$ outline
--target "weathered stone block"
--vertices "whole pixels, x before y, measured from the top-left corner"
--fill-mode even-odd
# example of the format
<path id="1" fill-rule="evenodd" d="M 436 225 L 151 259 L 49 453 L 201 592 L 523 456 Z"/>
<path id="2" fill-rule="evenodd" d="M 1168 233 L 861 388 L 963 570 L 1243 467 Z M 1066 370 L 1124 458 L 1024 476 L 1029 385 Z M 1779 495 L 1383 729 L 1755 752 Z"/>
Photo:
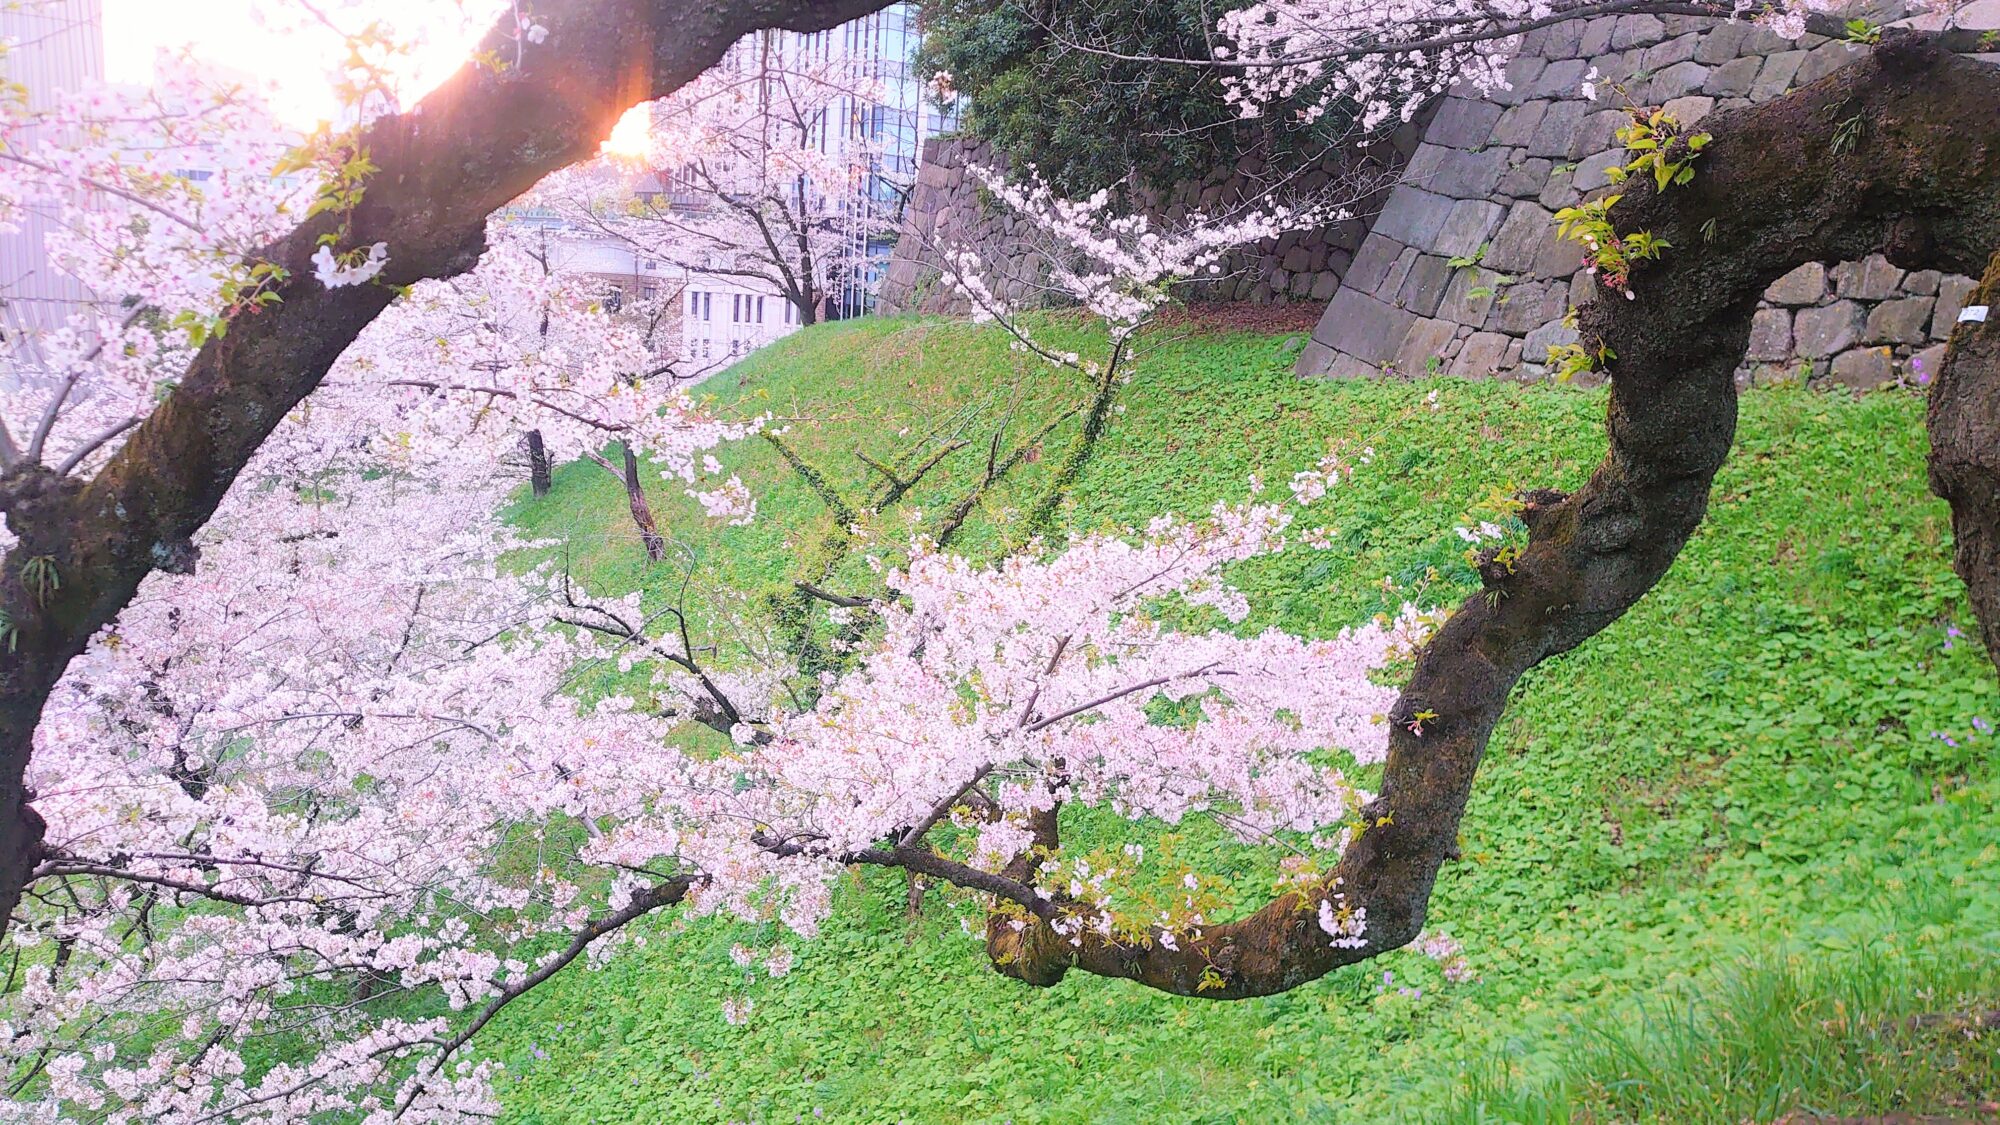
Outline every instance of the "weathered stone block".
<path id="1" fill-rule="evenodd" d="M 1493 91 L 1485 95 L 1488 99 L 1503 106 L 1517 105 L 1530 99 L 1528 91 L 1546 67 L 1546 60 L 1527 56 L 1518 56 L 1509 62 L 1504 72 L 1508 83 L 1508 88 Z"/>
<path id="2" fill-rule="evenodd" d="M 1685 126 L 1692 126 L 1706 116 L 1714 109 L 1715 98 L 1695 94 L 1669 100 L 1662 107 L 1665 113 Z"/>
<path id="3" fill-rule="evenodd" d="M 1869 315 L 1866 332 L 1867 342 L 1877 344 L 1919 344 L 1925 342 L 1935 299 L 1929 296 L 1918 296 L 1884 301 L 1875 307 Z"/>
<path id="4" fill-rule="evenodd" d="M 1618 130 L 1631 121 L 1630 114 L 1622 110 L 1602 110 L 1588 115 L 1578 130 L 1574 151 L 1580 153 L 1592 153 L 1618 147 L 1616 139 Z"/>
<path id="5" fill-rule="evenodd" d="M 1750 29 L 1749 24 L 1732 22 L 1715 25 L 1701 36 L 1693 56 L 1695 61 L 1712 66 L 1724 64 L 1736 59 Z"/>
<path id="6" fill-rule="evenodd" d="M 1508 346 L 1515 341 L 1506 335 L 1492 332 L 1477 332 L 1467 338 L 1449 369 L 1449 375 L 1461 378 L 1489 378 L 1497 373 L 1505 359 Z"/>
<path id="7" fill-rule="evenodd" d="M 1460 326 L 1446 320 L 1429 319 L 1417 321 L 1409 330 L 1392 362 L 1397 373 L 1407 377 L 1419 377 L 1432 372 L 1432 361 L 1440 359 L 1455 337 Z"/>
<path id="8" fill-rule="evenodd" d="M 1568 290 L 1567 283 L 1520 281 L 1506 287 L 1485 325 L 1488 329 L 1514 336 L 1524 336 L 1554 318 L 1561 316 L 1563 310 L 1558 308 L 1552 313 L 1548 311 L 1552 305 L 1551 294 L 1559 294 L 1556 300 L 1566 305 Z"/>
<path id="9" fill-rule="evenodd" d="M 1712 69 L 1703 87 L 1705 93 L 1718 97 L 1733 97 L 1749 95 L 1765 61 L 1762 56 L 1745 56 L 1730 61 Z"/>
<path id="10" fill-rule="evenodd" d="M 1934 295 L 1937 291 L 1941 273 L 1933 270 L 1911 272 L 1905 278 L 1903 284 L 1905 291 L 1918 295 Z"/>
<path id="11" fill-rule="evenodd" d="M 1796 316 L 1794 326 L 1797 354 L 1803 357 L 1820 358 L 1836 355 L 1854 346 L 1861 338 L 1866 326 L 1866 317 L 1862 306 L 1852 301 L 1842 300 L 1826 306 L 1803 309 Z"/>
<path id="12" fill-rule="evenodd" d="M 1573 176 L 1575 189 L 1587 193 L 1612 184 L 1610 169 L 1622 167 L 1627 161 L 1623 149 L 1612 149 L 1584 158 L 1578 165 Z"/>
<path id="13" fill-rule="evenodd" d="M 1544 242 L 1553 227 L 1553 214 L 1538 205 L 1524 201 L 1515 204 L 1501 224 L 1482 261 L 1484 265 L 1506 273 L 1522 273 L 1533 269 Z"/>
<path id="14" fill-rule="evenodd" d="M 1909 358 L 1907 371 L 1911 381 L 1921 386 L 1927 386 L 1935 380 L 1941 371 L 1948 345 L 1940 343 L 1916 352 Z"/>
<path id="15" fill-rule="evenodd" d="M 1404 183 L 1393 191 L 1376 221 L 1374 229 L 1378 234 L 1411 246 L 1430 246 L 1457 200 Z"/>
<path id="16" fill-rule="evenodd" d="M 1436 253 L 1450 257 L 1472 257 L 1487 242 L 1506 214 L 1506 210 L 1497 204 L 1483 200 L 1465 199 L 1455 205 L 1432 245 Z"/>
<path id="17" fill-rule="evenodd" d="M 1550 160 L 1539 158 L 1528 158 L 1513 166 L 1502 178 L 1496 189 L 1497 195 L 1518 199 L 1535 198 L 1546 184 L 1553 165 Z"/>
<path id="18" fill-rule="evenodd" d="M 1541 72 L 1529 94 L 1534 97 L 1563 99 L 1579 97 L 1581 85 L 1590 65 L 1583 59 L 1572 58 L 1553 61 Z"/>
<path id="19" fill-rule="evenodd" d="M 1882 254 L 1874 254 L 1859 262 L 1843 263 L 1830 272 L 1838 294 L 1843 297 L 1872 301 L 1885 299 L 1896 294 L 1903 278 L 1903 271 L 1889 263 Z"/>
<path id="20" fill-rule="evenodd" d="M 1329 374 L 1336 352 L 1332 349 L 1314 339 L 1309 339 L 1302 348 L 1295 362 L 1295 374 L 1302 378 L 1314 378 Z"/>
<path id="21" fill-rule="evenodd" d="M 1552 211 L 1573 204 L 1580 195 L 1573 182 L 1573 169 L 1566 170 L 1559 166 L 1551 171 L 1549 181 L 1538 198 L 1543 207 Z"/>
<path id="22" fill-rule="evenodd" d="M 1422 255 L 1413 264 L 1396 296 L 1396 304 L 1420 316 L 1429 317 L 1436 315 L 1452 270 L 1444 257 L 1433 255 Z"/>
<path id="23" fill-rule="evenodd" d="M 1585 20 L 1571 20 L 1547 28 L 1547 37 L 1544 43 L 1542 53 L 1549 58 L 1579 57 L 1585 53 L 1580 50 L 1585 30 Z"/>
<path id="24" fill-rule="evenodd" d="M 1564 101 L 1550 104 L 1527 147 L 1530 156 L 1565 158 L 1573 157 L 1580 126 L 1591 103 L 1580 101 Z"/>
<path id="25" fill-rule="evenodd" d="M 1384 278 L 1372 294 L 1384 302 L 1393 304 L 1395 297 L 1421 253 L 1417 248 L 1405 248 L 1388 270 Z"/>
<path id="26" fill-rule="evenodd" d="M 1789 358 L 1792 351 L 1792 315 L 1788 310 L 1781 308 L 1763 308 L 1754 313 L 1746 358 L 1755 361 L 1781 361 Z"/>
<path id="27" fill-rule="evenodd" d="M 1610 49 L 1618 17 L 1612 16 L 1604 16 L 1591 19 L 1586 23 L 1580 39 L 1578 54 L 1584 57 L 1595 57 L 1603 54 Z"/>
<path id="28" fill-rule="evenodd" d="M 1457 148 L 1476 148 L 1488 144 L 1495 124 L 1503 112 L 1503 108 L 1489 101 L 1448 96 L 1440 105 L 1425 135 L 1427 143 Z"/>
<path id="29" fill-rule="evenodd" d="M 1495 145 L 1523 146 L 1529 143 L 1550 103 L 1545 100 L 1536 100 L 1507 108 L 1496 121 L 1490 136 L 1490 142 Z"/>
<path id="30" fill-rule="evenodd" d="M 1352 355 L 1368 363 L 1384 363 L 1394 359 L 1411 327 L 1419 320 L 1415 315 L 1377 300 L 1352 288 L 1342 288 L 1330 301 L 1313 334 L 1313 338 L 1332 350 Z"/>
<path id="31" fill-rule="evenodd" d="M 1675 64 L 1658 72 L 1647 82 L 1642 100 L 1648 103 L 1661 104 L 1674 99 L 1699 92 L 1706 81 L 1710 69 L 1695 62 L 1689 61 Z"/>
<path id="32" fill-rule="evenodd" d="M 1846 43 L 1836 41 L 1823 44 L 1809 51 L 1794 79 L 1794 85 L 1805 85 L 1827 75 L 1860 57 L 1860 48 Z"/>
<path id="33" fill-rule="evenodd" d="M 1766 290 L 1763 300 L 1775 304 L 1793 306 L 1816 305 L 1827 295 L 1827 271 L 1822 263 L 1808 262 L 1787 273 Z"/>
<path id="34" fill-rule="evenodd" d="M 1596 276 L 1587 269 L 1578 269 L 1571 277 L 1568 294 L 1568 306 L 1580 308 L 1596 299 L 1598 291 Z"/>
<path id="35" fill-rule="evenodd" d="M 1620 15 L 1611 37 L 1610 47 L 1615 50 L 1649 46 L 1661 40 L 1665 33 L 1664 25 L 1659 18 L 1649 15 Z"/>
<path id="36" fill-rule="evenodd" d="M 1834 357 L 1829 371 L 1833 382 L 1858 391 L 1873 390 L 1895 379 L 1895 366 L 1891 349 L 1878 347 L 1851 350 Z"/>
<path id="37" fill-rule="evenodd" d="M 1312 300 L 1328 300 L 1338 289 L 1342 280 L 1340 274 L 1331 270 L 1316 273 L 1309 295 Z"/>
<path id="38" fill-rule="evenodd" d="M 1766 101 L 1778 97 L 1790 89 L 1797 74 L 1807 55 L 1806 51 L 1784 50 L 1767 56 L 1749 95 L 1753 101 Z"/>
<path id="39" fill-rule="evenodd" d="M 1546 363 L 1548 349 L 1574 343 L 1580 339 L 1577 331 L 1557 321 L 1542 326 L 1527 335 L 1523 341 L 1522 360 L 1527 363 L 1542 364 Z"/>
<path id="40" fill-rule="evenodd" d="M 1973 0 L 1952 12 L 1952 21 L 1958 27 L 1982 31 L 2000 29 L 2000 0 Z"/>
<path id="41" fill-rule="evenodd" d="M 1697 33 L 1689 32 L 1653 45 L 1645 50 L 1640 66 L 1649 71 L 1659 71 L 1681 62 L 1694 61 L 1700 37 Z"/>
<path id="42" fill-rule="evenodd" d="M 1475 266 L 1454 271 L 1435 316 L 1465 325 L 1477 327 L 1485 323 L 1497 297 L 1497 276 L 1493 271 Z"/>
<path id="43" fill-rule="evenodd" d="M 1972 279 L 1958 275 L 1946 275 L 1940 279 L 1937 303 L 1932 322 L 1931 335 L 1933 339 L 1943 340 L 1948 339 L 1967 300 L 1976 287 Z"/>
<path id="44" fill-rule="evenodd" d="M 1416 150 L 1405 170 L 1405 181 L 1434 193 L 1458 199 L 1478 198 L 1490 195 L 1509 167 L 1509 155 L 1506 149 L 1491 149 L 1475 152 L 1426 143 Z"/>

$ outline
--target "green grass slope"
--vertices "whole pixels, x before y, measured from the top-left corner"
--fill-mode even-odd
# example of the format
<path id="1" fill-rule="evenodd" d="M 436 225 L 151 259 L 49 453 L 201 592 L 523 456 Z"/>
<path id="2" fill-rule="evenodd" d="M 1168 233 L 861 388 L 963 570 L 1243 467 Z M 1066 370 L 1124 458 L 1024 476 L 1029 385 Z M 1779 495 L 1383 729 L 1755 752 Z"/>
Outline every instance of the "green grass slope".
<path id="1" fill-rule="evenodd" d="M 508 1011 L 486 1037 L 512 1122 L 957 1122 L 1770 1121 L 1788 1112 L 1960 1107 L 2000 1088 L 2000 1035 L 1969 1037 L 1941 1015 L 2000 1005 L 2000 751 L 1972 720 L 2000 721 L 2000 696 L 1982 652 L 1946 631 L 1971 622 L 1949 564 L 1946 511 L 1924 488 L 1921 400 L 1887 393 L 1854 400 L 1776 387 L 1746 395 L 1737 449 L 1718 480 L 1710 519 L 1653 594 L 1599 638 L 1527 677 L 1495 738 L 1463 826 L 1463 861 L 1447 867 L 1432 905 L 1433 924 L 1463 941 L 1479 980 L 1448 986 L 1422 957 L 1400 952 L 1275 998 L 1233 1003 L 1174 998 L 1079 974 L 1041 991 L 996 976 L 938 896 L 912 920 L 900 877 L 860 876 L 790 976 L 747 987 L 725 952 L 733 942 L 780 939 L 731 922 L 659 920 L 601 971 L 567 973 Z M 1289 552 L 1238 571 L 1262 622 L 1328 632 L 1395 602 L 1383 578 L 1447 605 L 1471 588 L 1454 524 L 1494 488 L 1576 487 L 1602 452 L 1602 392 L 1458 382 L 1297 382 L 1285 339 L 1257 335 L 1200 335 L 1156 345 L 1066 513 L 1072 528 L 1117 527 L 1245 496 L 1250 473 L 1281 483 L 1343 435 L 1371 444 L 1378 456 L 1327 509 L 1342 549 Z M 857 492 L 867 477 L 853 450 L 881 455 L 931 433 L 971 438 L 907 502 L 932 512 L 983 467 L 985 435 L 1003 421 L 1020 434 L 1077 392 L 1008 349 L 997 331 L 935 321 L 880 319 L 815 328 L 765 350 L 704 389 L 728 410 L 778 414 L 797 448 Z M 755 525 L 714 530 L 675 488 L 660 489 L 659 516 L 702 582 L 757 593 L 783 582 L 826 511 L 762 441 L 726 451 L 763 505 Z M 680 571 L 643 565 L 613 479 L 584 464 L 561 471 L 553 494 L 511 513 L 529 531 L 566 540 L 570 564 L 599 590 L 675 598 Z M 998 541 L 1067 436 L 1059 430 L 962 543 L 975 552 Z M 1253 872 L 1261 857 L 1190 827 L 1170 838 L 1137 832 L 1229 872 Z M 722 1022 L 721 999 L 748 993 L 758 1006 L 743 1027 Z"/>

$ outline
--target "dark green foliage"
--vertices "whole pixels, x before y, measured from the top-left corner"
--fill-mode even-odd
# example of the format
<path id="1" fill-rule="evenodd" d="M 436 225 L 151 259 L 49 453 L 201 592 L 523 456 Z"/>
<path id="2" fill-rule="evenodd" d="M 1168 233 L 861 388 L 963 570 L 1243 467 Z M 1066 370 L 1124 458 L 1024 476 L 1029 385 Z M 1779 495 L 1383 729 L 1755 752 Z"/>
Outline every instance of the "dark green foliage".
<path id="1" fill-rule="evenodd" d="M 924 8 L 927 35 L 920 72 L 948 71 L 971 103 L 963 123 L 967 131 L 992 143 L 1018 165 L 1034 163 L 1061 191 L 1078 196 L 1113 185 L 1135 170 L 1140 181 L 1159 188 L 1231 168 L 1251 153 L 1290 168 L 1315 157 L 1348 123 L 1335 114 L 1307 128 L 1293 124 L 1292 105 L 1274 106 L 1259 120 L 1247 122 L 1224 100 L 1220 72 L 1211 67 L 1163 65 L 1124 61 L 1065 46 L 1077 42 L 1124 54 L 1195 60 L 1208 59 L 1217 16 L 1243 2 L 1208 3 L 1203 0 L 1098 0 L 1083 4 L 1052 3 L 1048 0 L 935 0 Z"/>

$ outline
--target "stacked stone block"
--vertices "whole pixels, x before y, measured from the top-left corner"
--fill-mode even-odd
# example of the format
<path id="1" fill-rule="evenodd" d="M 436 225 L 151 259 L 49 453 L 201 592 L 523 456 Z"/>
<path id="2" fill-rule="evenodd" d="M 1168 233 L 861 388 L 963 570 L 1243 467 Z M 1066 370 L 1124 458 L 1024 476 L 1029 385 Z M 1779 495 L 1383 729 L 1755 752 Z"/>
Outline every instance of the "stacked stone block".
<path id="1" fill-rule="evenodd" d="M 1593 296 L 1579 246 L 1556 238 L 1555 211 L 1613 190 L 1609 170 L 1626 162 L 1615 131 L 1630 119 L 1626 105 L 1661 106 L 1687 126 L 1715 111 L 1772 99 L 1844 66 L 1860 48 L 1811 36 L 1793 43 L 1754 26 L 1698 18 L 1625 15 L 1564 23 L 1530 33 L 1508 69 L 1509 91 L 1445 97 L 1297 362 L 1302 375 L 1424 374 L 1541 379 L 1549 347 L 1577 339 L 1563 321 L 1570 307 Z M 1758 314 L 1742 381 L 1799 375 L 1865 389 L 1910 376 L 1913 359 L 1932 370 L 1971 281 L 1927 272 L 1906 274 L 1878 256 L 1864 262 L 1803 267 L 1774 284 Z M 1957 13 L 1963 26 L 2000 26 L 2000 0 L 1977 0 Z M 1597 99 L 1586 99 L 1581 88 L 1594 69 Z M 1868 14 L 1881 23 L 1903 12 L 1878 7 Z"/>

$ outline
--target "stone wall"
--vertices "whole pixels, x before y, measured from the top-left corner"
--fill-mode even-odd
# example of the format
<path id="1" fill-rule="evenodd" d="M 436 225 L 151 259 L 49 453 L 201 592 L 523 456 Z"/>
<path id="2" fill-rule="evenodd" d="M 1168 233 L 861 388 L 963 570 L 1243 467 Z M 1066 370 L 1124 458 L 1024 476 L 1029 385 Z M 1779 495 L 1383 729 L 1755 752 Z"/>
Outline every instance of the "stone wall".
<path id="1" fill-rule="evenodd" d="M 1530 33 L 1508 71 L 1512 89 L 1489 96 L 1445 97 L 1297 362 L 1303 376 L 1443 372 L 1470 377 L 1542 378 L 1548 347 L 1576 339 L 1562 322 L 1569 307 L 1592 294 L 1577 245 L 1556 239 L 1553 211 L 1612 190 L 1606 170 L 1625 162 L 1614 132 L 1629 118 L 1624 103 L 1662 107 L 1688 125 L 1712 112 L 1774 98 L 1843 66 L 1859 48 L 1813 36 L 1794 43 L 1749 26 L 1696 18 L 1627 15 L 1564 23 Z M 1771 287 L 1757 320 L 1741 382 L 1804 373 L 1864 390 L 1909 375 L 1912 358 L 1924 357 L 1931 372 L 1971 282 L 1965 278 L 1902 272 L 1877 256 L 1864 262 L 1805 266 Z M 1964 26 L 2000 26 L 2000 0 L 1977 0 L 1958 13 Z M 1594 67 L 1598 100 L 1585 100 L 1580 89 Z M 1876 8 L 1877 22 L 1903 13 Z"/>
<path id="2" fill-rule="evenodd" d="M 904 212 L 895 249 L 876 299 L 881 312 L 917 311 L 953 315 L 969 312 L 965 300 L 939 283 L 939 254 L 943 248 L 971 248 L 989 265 L 984 280 L 1002 298 L 1023 308 L 1048 303 L 1038 284 L 1046 276 L 1042 258 L 1027 239 L 1018 218 L 983 201 L 979 181 L 967 172 L 967 165 L 1005 165 L 984 142 L 965 136 L 942 136 L 926 141 L 915 186 Z M 1358 202 L 1353 219 L 1315 230 L 1296 232 L 1237 252 L 1224 262 L 1221 279 L 1191 286 L 1189 298 L 1271 304 L 1326 301 L 1335 294 L 1395 176 L 1422 134 L 1427 115 L 1391 137 L 1362 149 L 1333 154 L 1296 180 L 1297 189 L 1308 194 L 1339 183 L 1382 184 Z M 1203 181 L 1184 183 L 1165 193 L 1141 192 L 1139 207 L 1171 223 L 1191 211 L 1223 209 L 1256 191 L 1262 167 L 1248 159 L 1242 166 L 1217 171 Z"/>

